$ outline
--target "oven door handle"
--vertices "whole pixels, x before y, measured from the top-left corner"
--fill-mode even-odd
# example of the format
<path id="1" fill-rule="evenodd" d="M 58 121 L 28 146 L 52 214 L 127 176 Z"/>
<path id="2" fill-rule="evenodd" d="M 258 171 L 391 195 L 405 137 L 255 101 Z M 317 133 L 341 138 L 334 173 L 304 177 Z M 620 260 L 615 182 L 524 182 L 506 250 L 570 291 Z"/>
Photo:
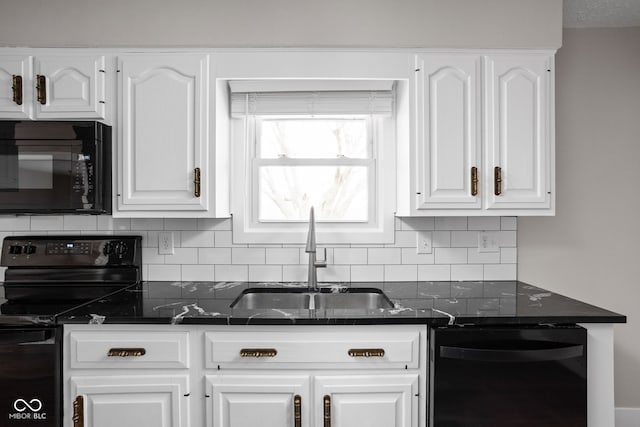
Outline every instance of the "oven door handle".
<path id="1" fill-rule="evenodd" d="M 46 341 L 53 337 L 53 332 L 48 330 L 26 331 L 0 331 L 0 345 L 9 345 L 33 343 Z"/>
<path id="2" fill-rule="evenodd" d="M 582 357 L 584 353 L 584 345 L 568 345 L 561 347 L 553 348 L 531 349 L 493 349 L 447 346 L 439 346 L 439 354 L 441 358 L 471 361 L 492 362 L 533 362 L 554 361 Z"/>

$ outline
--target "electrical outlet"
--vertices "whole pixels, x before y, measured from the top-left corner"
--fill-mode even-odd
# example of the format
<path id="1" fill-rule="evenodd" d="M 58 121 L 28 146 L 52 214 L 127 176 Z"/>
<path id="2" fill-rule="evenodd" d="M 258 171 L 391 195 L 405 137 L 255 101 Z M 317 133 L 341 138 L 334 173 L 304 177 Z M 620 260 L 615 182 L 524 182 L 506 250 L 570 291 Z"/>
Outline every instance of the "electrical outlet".
<path id="1" fill-rule="evenodd" d="M 420 231 L 417 234 L 417 254 L 432 254 L 432 232 Z"/>
<path id="2" fill-rule="evenodd" d="M 497 243 L 495 234 L 488 232 L 478 232 L 478 252 L 498 252 L 499 248 Z"/>
<path id="3" fill-rule="evenodd" d="M 158 253 L 161 254 L 170 255 L 174 254 L 174 241 L 173 232 L 160 232 L 158 235 L 158 240 L 159 246 Z"/>

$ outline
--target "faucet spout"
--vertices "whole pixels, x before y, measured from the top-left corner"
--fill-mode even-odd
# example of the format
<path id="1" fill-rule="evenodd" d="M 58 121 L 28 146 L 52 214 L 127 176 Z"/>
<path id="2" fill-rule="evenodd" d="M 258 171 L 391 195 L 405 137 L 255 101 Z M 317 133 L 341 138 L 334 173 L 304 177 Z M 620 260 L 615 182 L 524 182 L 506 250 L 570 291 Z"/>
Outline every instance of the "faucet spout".
<path id="1" fill-rule="evenodd" d="M 317 262 L 316 257 L 317 250 L 316 243 L 314 209 L 312 206 L 310 209 L 309 226 L 306 243 L 305 252 L 309 254 L 308 273 L 308 289 L 311 291 L 318 291 L 317 277 L 317 273 L 316 269 L 326 267 L 326 251 L 325 254 L 325 260 Z"/>

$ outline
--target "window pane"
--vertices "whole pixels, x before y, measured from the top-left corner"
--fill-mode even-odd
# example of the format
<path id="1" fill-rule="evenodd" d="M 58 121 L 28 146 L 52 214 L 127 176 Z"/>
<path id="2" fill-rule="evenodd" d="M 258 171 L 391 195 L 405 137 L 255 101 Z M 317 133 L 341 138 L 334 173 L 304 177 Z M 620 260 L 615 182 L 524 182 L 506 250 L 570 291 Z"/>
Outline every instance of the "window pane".
<path id="1" fill-rule="evenodd" d="M 258 221 L 308 221 L 309 207 L 314 206 L 316 220 L 323 221 L 368 221 L 368 204 L 367 167 L 359 166 L 340 167 L 336 166 L 264 166 L 259 168 L 259 180 L 258 199 L 259 206 Z"/>
<path id="2" fill-rule="evenodd" d="M 363 118 L 335 119 L 294 119 L 263 119 L 261 123 L 258 156 L 262 158 L 277 158 L 283 155 L 290 158 L 335 158 L 341 156 L 352 158 L 368 158 L 367 141 L 367 120 Z"/>

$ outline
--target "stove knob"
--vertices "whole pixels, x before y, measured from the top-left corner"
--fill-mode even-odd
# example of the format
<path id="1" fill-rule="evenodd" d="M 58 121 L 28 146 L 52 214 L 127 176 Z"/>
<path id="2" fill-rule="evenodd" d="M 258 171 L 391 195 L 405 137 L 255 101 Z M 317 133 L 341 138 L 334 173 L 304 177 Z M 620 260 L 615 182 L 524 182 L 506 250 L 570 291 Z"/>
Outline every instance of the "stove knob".
<path id="1" fill-rule="evenodd" d="M 120 256 L 124 255 L 127 251 L 127 245 L 123 242 L 118 242 L 120 243 L 116 244 L 115 249 L 116 254 Z"/>
<path id="2" fill-rule="evenodd" d="M 114 246 L 112 243 L 108 242 L 104 245 L 103 250 L 103 254 L 106 255 L 110 255 L 114 250 Z"/>
<path id="3" fill-rule="evenodd" d="M 11 246 L 9 246 L 9 253 L 12 254 L 21 254 L 22 252 L 22 248 L 21 246 L 13 245 Z"/>
<path id="4" fill-rule="evenodd" d="M 32 245 L 26 245 L 24 248 L 24 253 L 27 254 L 34 254 L 36 251 L 36 247 Z"/>

